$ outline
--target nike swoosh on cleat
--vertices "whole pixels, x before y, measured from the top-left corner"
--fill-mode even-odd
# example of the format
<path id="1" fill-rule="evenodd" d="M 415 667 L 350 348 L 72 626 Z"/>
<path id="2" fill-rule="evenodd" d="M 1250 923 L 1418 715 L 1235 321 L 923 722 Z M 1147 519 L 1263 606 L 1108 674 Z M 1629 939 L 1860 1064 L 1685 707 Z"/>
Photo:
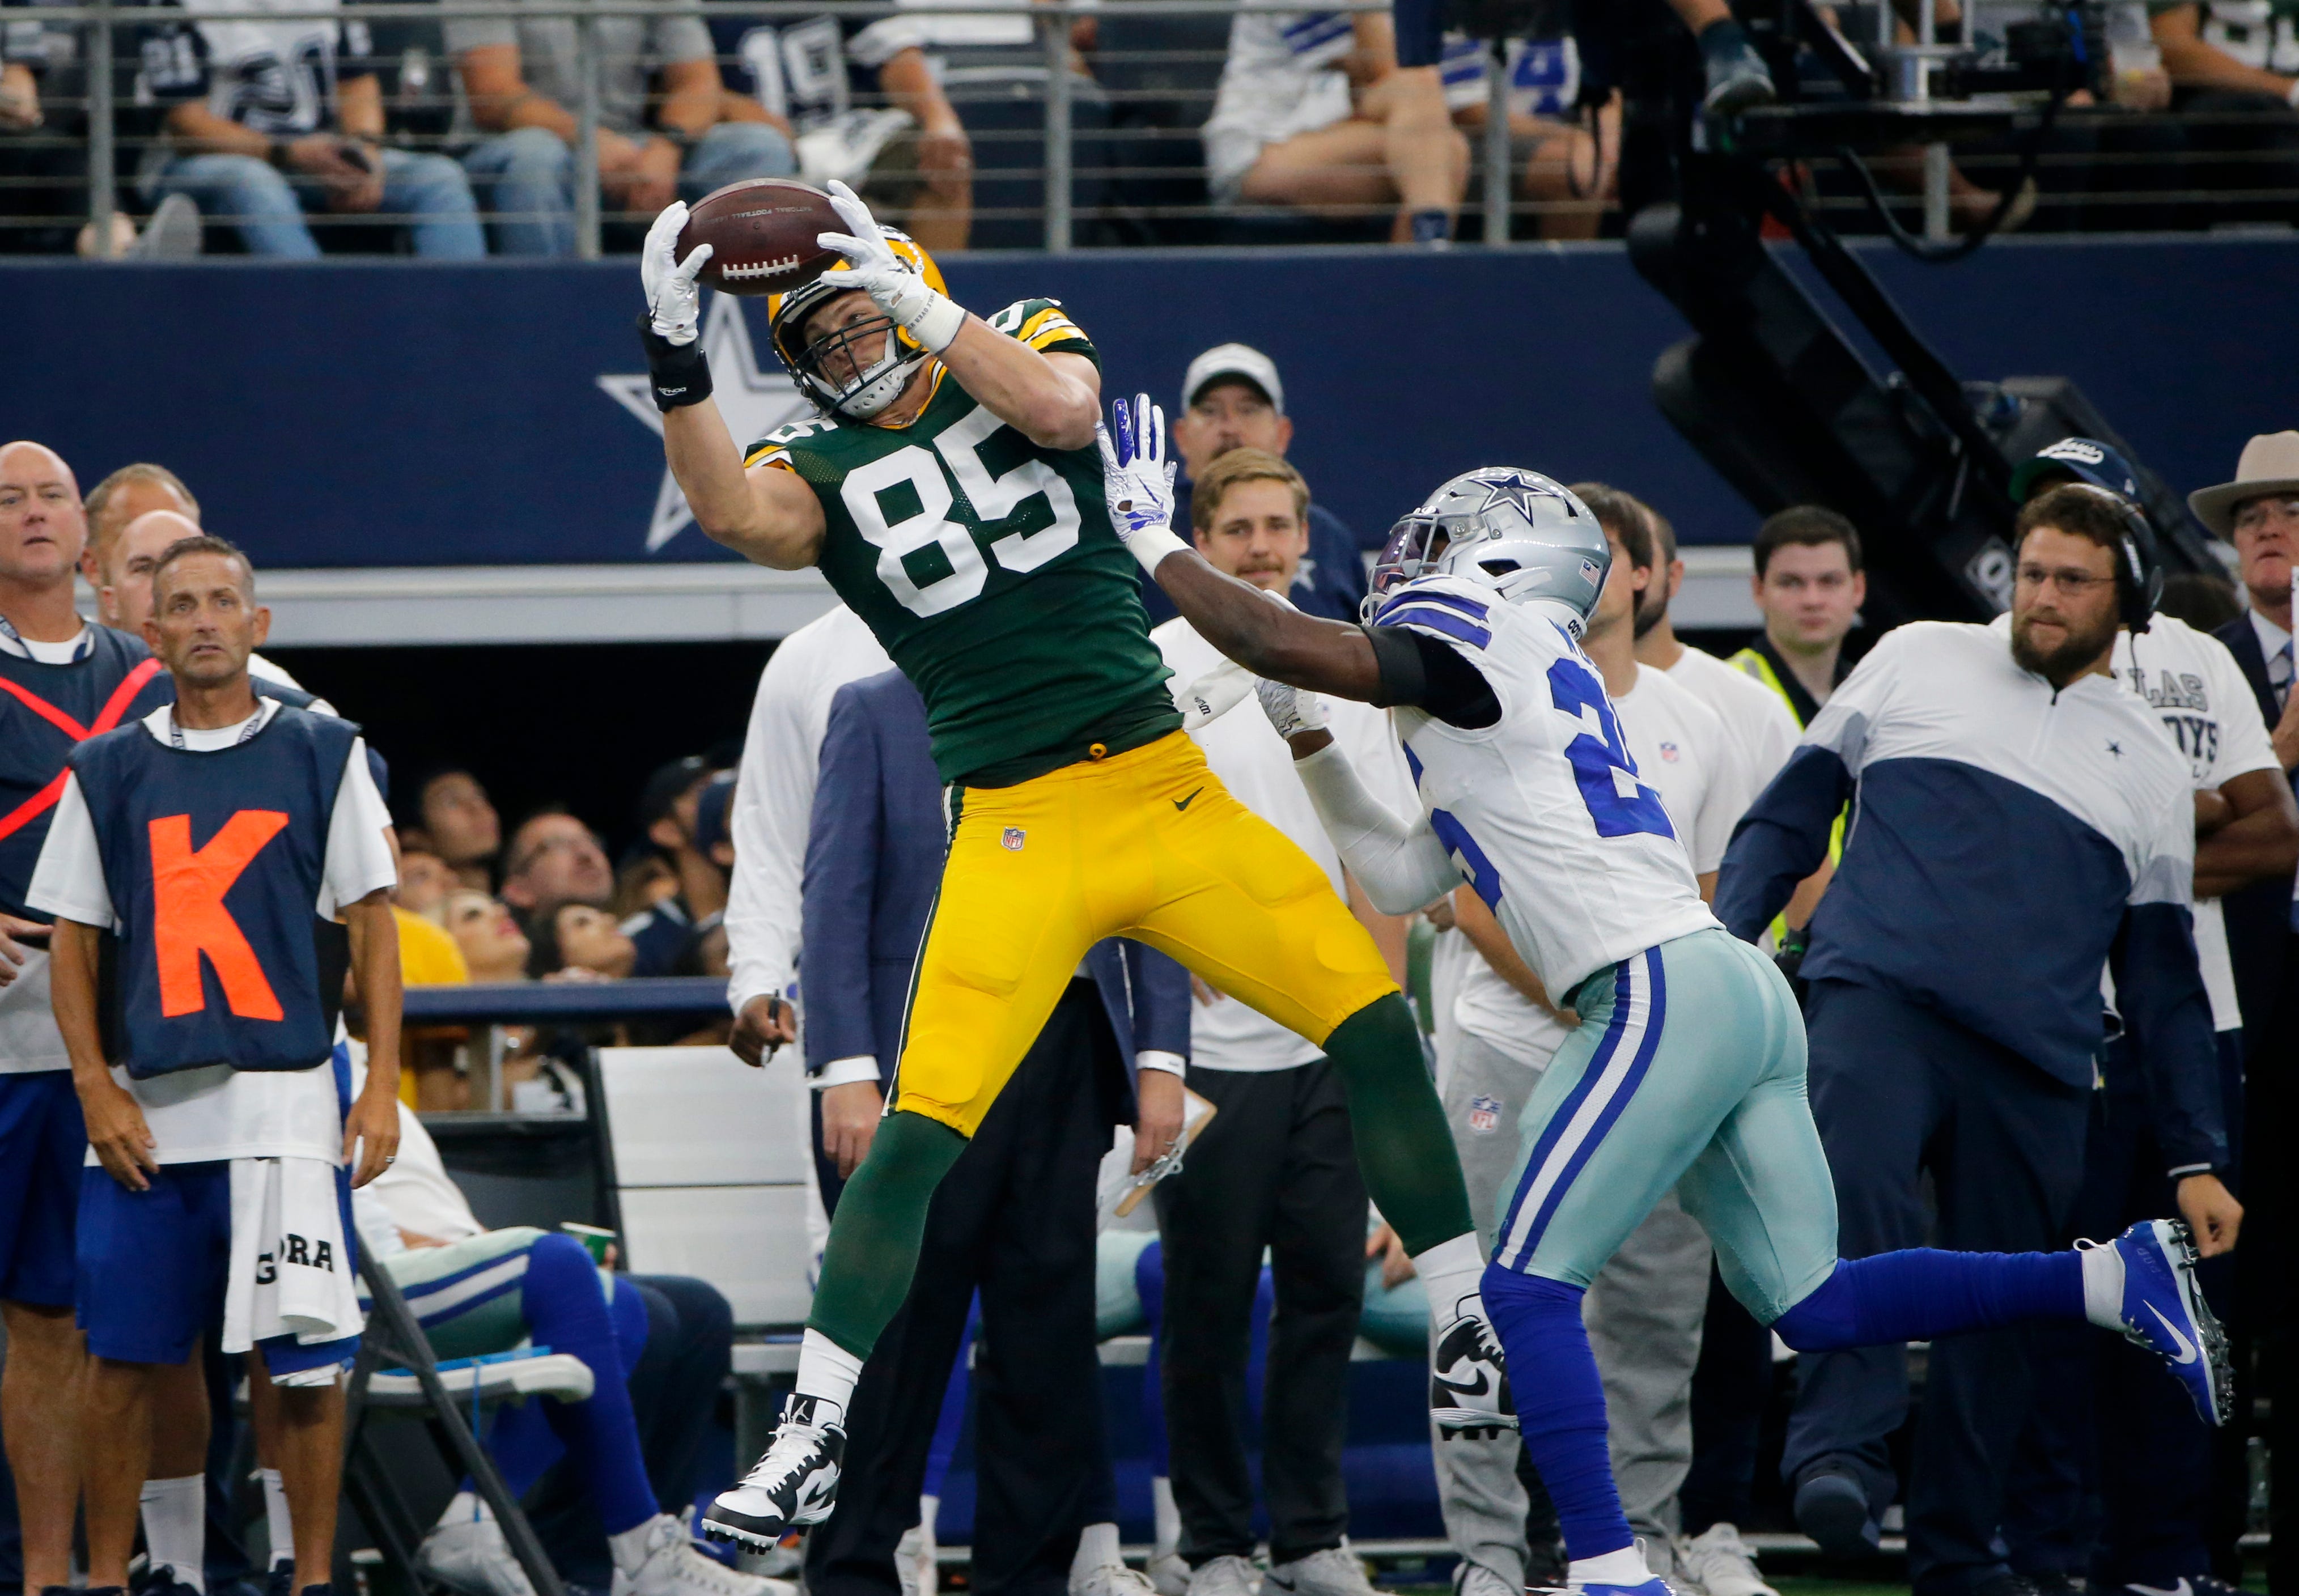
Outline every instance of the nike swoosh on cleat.
<path id="1" fill-rule="evenodd" d="M 1474 1385 L 1461 1383 L 1440 1375 L 1434 1376 L 1434 1383 L 1452 1393 L 1465 1397 L 1474 1397 L 1485 1395 L 1491 1388 L 1490 1380 L 1482 1371 L 1476 1373 Z"/>
<path id="2" fill-rule="evenodd" d="M 2154 1314 L 2167 1333 L 2172 1337 L 2179 1351 L 2178 1356 L 2170 1359 L 2176 1364 L 2184 1365 L 2195 1362 L 2198 1355 L 2196 1348 L 2187 1336 L 2169 1320 L 2153 1302 L 2146 1304 L 2150 1312 Z"/>
<path id="3" fill-rule="evenodd" d="M 1197 795 L 1204 790 L 1202 786 L 1183 799 L 1172 801 L 1177 811 L 1185 810 Z"/>
<path id="4" fill-rule="evenodd" d="M 2129 1584 L 2128 1589 L 2143 1596 L 2194 1596 L 2193 1588 L 2189 1580 L 2183 1576 L 2175 1586 L 2168 1588 L 2155 1588 L 2135 1583 Z"/>

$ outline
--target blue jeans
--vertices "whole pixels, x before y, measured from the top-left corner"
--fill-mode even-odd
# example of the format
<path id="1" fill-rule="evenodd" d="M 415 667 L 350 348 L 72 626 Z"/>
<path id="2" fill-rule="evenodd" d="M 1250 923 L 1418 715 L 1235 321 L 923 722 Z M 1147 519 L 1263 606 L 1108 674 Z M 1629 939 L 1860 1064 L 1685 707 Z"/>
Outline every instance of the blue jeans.
<path id="1" fill-rule="evenodd" d="M 493 220 L 498 254 L 571 256 L 577 249 L 574 230 L 574 151 L 565 141 L 545 129 L 527 126 L 483 141 L 464 158 L 464 167 Z M 795 176 L 796 160 L 788 138 L 767 123 L 727 123 L 713 125 L 686 154 L 678 180 L 678 196 L 692 203 L 718 187 L 747 178 Z"/>
<path id="2" fill-rule="evenodd" d="M 317 210 L 325 204 L 319 185 L 283 174 L 266 162 L 249 155 L 210 153 L 175 156 L 161 170 L 149 190 L 154 200 L 180 193 L 190 197 L 207 219 L 234 224 L 251 255 L 298 260 L 317 259 L 320 252 L 305 220 L 307 204 Z M 448 157 L 386 147 L 382 152 L 384 181 L 381 212 L 407 218 L 415 255 L 426 259 L 468 260 L 485 257 L 486 243 L 469 185 L 457 163 Z"/>

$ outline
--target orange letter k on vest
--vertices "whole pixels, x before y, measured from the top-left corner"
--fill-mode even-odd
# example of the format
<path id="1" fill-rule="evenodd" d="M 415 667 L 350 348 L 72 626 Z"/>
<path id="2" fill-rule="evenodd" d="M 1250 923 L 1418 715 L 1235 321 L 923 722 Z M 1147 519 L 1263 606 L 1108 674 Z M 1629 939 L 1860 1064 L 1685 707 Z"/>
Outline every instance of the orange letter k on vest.
<path id="1" fill-rule="evenodd" d="M 219 977 L 230 1011 L 236 1016 L 277 1021 L 284 1012 L 247 940 L 223 904 L 225 895 L 261 850 L 288 824 L 289 816 L 280 811 L 240 810 L 196 852 L 190 847 L 190 817 L 187 814 L 154 819 L 148 825 L 154 873 L 155 942 L 163 1017 L 197 1013 L 206 1006 L 199 961 L 203 953 Z"/>

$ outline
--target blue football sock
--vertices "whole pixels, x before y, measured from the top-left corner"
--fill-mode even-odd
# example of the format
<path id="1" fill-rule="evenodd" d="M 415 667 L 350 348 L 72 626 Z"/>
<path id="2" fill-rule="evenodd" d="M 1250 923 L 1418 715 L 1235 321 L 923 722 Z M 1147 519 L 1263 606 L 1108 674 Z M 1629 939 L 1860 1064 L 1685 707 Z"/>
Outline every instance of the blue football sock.
<path id="1" fill-rule="evenodd" d="M 2081 1323 L 2086 1318 L 2080 1255 L 2073 1251 L 2045 1253 L 1990 1253 L 1910 1249 L 1838 1262 L 1828 1279 L 1771 1326 L 1790 1348 L 1799 1351 L 1816 1351 L 1920 1340 L 2044 1319 Z"/>
<path id="2" fill-rule="evenodd" d="M 646 1475 L 617 1338 L 597 1269 L 583 1247 L 571 1237 L 556 1234 L 542 1237 L 531 1246 L 523 1287 L 523 1311 L 535 1342 L 577 1357 L 593 1371 L 595 1389 L 589 1398 L 574 1403 L 548 1400 L 542 1405 L 550 1426 L 584 1469 L 603 1533 L 612 1536 L 653 1517 L 660 1509 Z"/>
<path id="3" fill-rule="evenodd" d="M 1488 1267 L 1481 1284 L 1483 1302 L 1504 1347 L 1525 1447 L 1556 1508 L 1570 1559 L 1577 1563 L 1632 1546 L 1634 1540 L 1621 1507 L 1609 1464 L 1606 1410 L 1599 1376 L 1581 1319 L 1582 1288 L 1496 1267 Z"/>

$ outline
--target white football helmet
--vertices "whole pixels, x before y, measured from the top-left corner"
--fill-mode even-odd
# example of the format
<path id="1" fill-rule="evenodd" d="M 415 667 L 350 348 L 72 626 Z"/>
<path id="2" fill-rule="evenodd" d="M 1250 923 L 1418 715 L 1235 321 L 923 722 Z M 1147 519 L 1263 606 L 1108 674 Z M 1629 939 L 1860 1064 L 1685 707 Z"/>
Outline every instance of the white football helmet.
<path id="1" fill-rule="evenodd" d="M 1598 602 L 1612 561 L 1610 544 L 1594 513 L 1566 487 L 1544 475 L 1515 468 L 1486 467 L 1453 478 L 1396 524 L 1373 572 L 1363 618 L 1373 621 L 1393 589 L 1431 570 L 1456 576 L 1491 588 L 1510 603 L 1542 599 L 1562 603 L 1584 623 Z"/>

